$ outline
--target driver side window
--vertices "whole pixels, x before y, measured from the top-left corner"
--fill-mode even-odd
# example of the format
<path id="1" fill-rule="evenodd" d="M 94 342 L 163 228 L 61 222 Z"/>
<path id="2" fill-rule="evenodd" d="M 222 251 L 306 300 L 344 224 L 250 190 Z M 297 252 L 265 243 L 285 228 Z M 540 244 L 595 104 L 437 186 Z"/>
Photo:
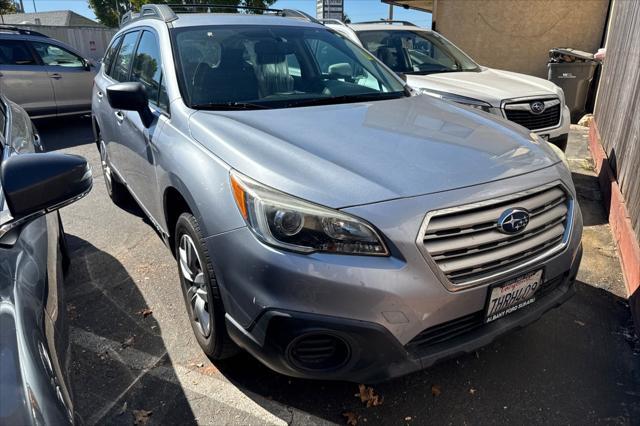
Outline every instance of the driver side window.
<path id="1" fill-rule="evenodd" d="M 35 50 L 42 60 L 44 65 L 53 66 L 58 66 L 70 68 L 85 68 L 85 62 L 83 58 L 59 46 L 42 42 L 31 42 L 31 43 Z"/>

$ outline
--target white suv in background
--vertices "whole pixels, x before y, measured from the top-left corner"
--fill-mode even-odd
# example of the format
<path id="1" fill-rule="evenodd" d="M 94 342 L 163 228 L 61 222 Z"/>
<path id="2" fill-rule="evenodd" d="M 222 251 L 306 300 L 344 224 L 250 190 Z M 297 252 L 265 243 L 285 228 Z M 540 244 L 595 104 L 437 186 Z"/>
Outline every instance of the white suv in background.
<path id="1" fill-rule="evenodd" d="M 425 94 L 453 101 L 503 117 L 527 128 L 565 150 L 570 126 L 570 111 L 565 104 L 563 90 L 553 83 L 537 77 L 489 68 L 479 65 L 452 43 L 436 32 L 420 28 L 406 21 L 374 21 L 347 25 L 337 20 L 324 20 L 326 25 L 368 50 L 395 72 L 404 75 L 409 85 Z"/>

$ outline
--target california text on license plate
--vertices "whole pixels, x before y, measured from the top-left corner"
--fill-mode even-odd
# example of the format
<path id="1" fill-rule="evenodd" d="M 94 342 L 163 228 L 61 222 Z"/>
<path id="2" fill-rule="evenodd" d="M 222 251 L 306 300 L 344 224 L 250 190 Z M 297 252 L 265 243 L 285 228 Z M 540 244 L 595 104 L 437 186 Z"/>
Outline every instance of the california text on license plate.
<path id="1" fill-rule="evenodd" d="M 538 270 L 491 288 L 485 319 L 487 323 L 493 321 L 531 304 L 535 301 L 535 293 L 541 285 L 543 270 Z"/>

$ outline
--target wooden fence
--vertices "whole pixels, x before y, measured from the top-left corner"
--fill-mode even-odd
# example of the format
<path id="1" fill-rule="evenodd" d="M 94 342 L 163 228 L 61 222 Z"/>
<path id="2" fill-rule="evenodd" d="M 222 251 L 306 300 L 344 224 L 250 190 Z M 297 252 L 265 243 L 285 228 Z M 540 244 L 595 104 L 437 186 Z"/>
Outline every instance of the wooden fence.
<path id="1" fill-rule="evenodd" d="M 613 6 L 606 46 L 607 50 L 594 112 L 595 119 L 602 143 L 626 203 L 632 226 L 637 237 L 640 242 L 640 1 L 632 0 L 616 0 Z"/>

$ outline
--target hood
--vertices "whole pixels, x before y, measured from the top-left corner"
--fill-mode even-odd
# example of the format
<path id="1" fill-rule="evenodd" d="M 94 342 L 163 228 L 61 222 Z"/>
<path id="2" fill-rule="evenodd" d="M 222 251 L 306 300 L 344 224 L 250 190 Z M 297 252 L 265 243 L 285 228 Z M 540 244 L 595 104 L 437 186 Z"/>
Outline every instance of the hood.
<path id="1" fill-rule="evenodd" d="M 236 170 L 258 181 L 282 191 L 319 204 L 337 208 L 444 191 L 511 177 L 547 167 L 559 161 L 549 148 L 534 141 L 517 126 L 505 126 L 505 122 L 490 115 L 426 96 L 416 96 L 393 100 L 297 108 L 224 112 L 198 111 L 189 118 L 191 135 L 206 148 Z"/>
<path id="2" fill-rule="evenodd" d="M 558 96 L 558 87 L 553 83 L 543 79 L 527 75 L 506 71 L 484 68 L 478 72 L 457 72 L 433 74 L 423 76 L 413 75 L 407 75 L 407 82 L 411 87 L 430 89 L 459 95 L 485 101 L 496 107 L 500 107 L 501 100 L 534 96 Z"/>

